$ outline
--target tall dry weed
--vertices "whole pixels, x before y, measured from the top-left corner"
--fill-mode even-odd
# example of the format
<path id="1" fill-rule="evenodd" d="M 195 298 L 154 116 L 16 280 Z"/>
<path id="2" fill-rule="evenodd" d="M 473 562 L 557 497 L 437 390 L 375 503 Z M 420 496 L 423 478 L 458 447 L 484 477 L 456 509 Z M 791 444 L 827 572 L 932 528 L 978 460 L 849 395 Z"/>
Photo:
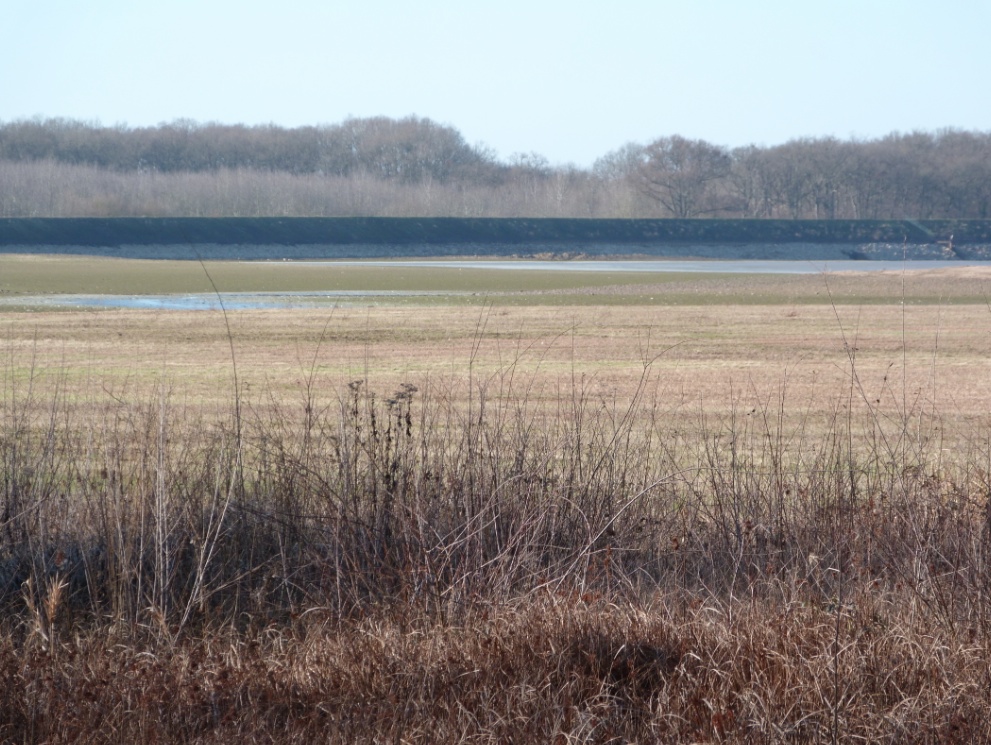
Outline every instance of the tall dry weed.
<path id="1" fill-rule="evenodd" d="M 987 723 L 991 601 L 988 566 L 991 457 L 985 435 L 955 458 L 943 452 L 933 426 L 916 424 L 939 413 L 907 405 L 890 418 L 863 397 L 851 356 L 851 388 L 837 393 L 834 407 L 795 419 L 785 385 L 776 399 L 744 391 L 729 414 L 717 418 L 700 408 L 693 432 L 664 418 L 669 406 L 647 360 L 639 385 L 627 400 L 593 392 L 578 374 L 543 392 L 515 359 L 486 377 L 470 368 L 462 381 L 412 381 L 382 394 L 360 379 L 329 393 L 312 375 L 301 401 L 245 400 L 215 420 L 178 406 L 166 386 L 147 397 L 119 397 L 82 411 L 34 373 L 26 380 L 5 379 L 0 435 L 3 492 L 0 526 L 0 667 L 13 692 L 0 707 L 0 738 L 36 741 L 179 739 L 471 741 L 978 742 L 991 739 Z"/>

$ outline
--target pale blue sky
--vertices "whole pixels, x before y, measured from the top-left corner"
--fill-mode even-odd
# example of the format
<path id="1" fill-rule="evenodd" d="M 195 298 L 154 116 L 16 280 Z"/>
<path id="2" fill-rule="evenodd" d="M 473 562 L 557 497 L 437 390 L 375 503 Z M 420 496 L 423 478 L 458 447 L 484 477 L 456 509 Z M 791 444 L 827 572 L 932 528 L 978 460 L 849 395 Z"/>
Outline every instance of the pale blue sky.
<path id="1" fill-rule="evenodd" d="M 4 0 L 0 37 L 0 120 L 57 116 L 139 127 L 180 118 L 231 123 L 297 125 L 339 122 L 348 116 L 423 116 L 457 127 L 471 143 L 483 142 L 503 157 L 533 150 L 560 164 L 571 162 L 584 166 L 625 143 L 676 134 L 729 146 L 778 143 L 802 136 L 877 137 L 891 132 L 950 127 L 991 131 L 991 0 L 836 0 L 832 2 L 713 0 L 584 2 L 580 0 L 421 0 L 413 1 L 267 0 Z"/>

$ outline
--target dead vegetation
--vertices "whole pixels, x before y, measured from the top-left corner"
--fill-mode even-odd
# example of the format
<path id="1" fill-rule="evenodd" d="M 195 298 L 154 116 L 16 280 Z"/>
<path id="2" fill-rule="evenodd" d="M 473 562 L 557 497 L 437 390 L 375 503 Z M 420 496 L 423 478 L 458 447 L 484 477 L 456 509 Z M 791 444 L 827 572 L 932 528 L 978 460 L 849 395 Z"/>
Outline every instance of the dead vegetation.
<path id="1" fill-rule="evenodd" d="M 663 354 L 646 354 L 623 388 L 603 391 L 578 374 L 527 368 L 521 354 L 486 363 L 484 318 L 477 320 L 462 374 L 439 380 L 407 374 L 404 383 L 381 389 L 364 378 L 330 387 L 317 364 L 327 347 L 303 358 L 296 394 L 249 406 L 244 365 L 225 411 L 183 404 L 179 387 L 137 397 L 111 388 L 82 401 L 68 372 L 47 373 L 9 357 L 0 420 L 0 680 L 0 740 L 36 742 L 118 741 L 671 742 L 988 742 L 991 617 L 991 439 L 976 422 L 947 452 L 939 406 L 860 366 L 853 334 L 844 326 L 846 375 L 815 402 L 746 388 L 714 413 L 702 406 L 672 418 Z"/>

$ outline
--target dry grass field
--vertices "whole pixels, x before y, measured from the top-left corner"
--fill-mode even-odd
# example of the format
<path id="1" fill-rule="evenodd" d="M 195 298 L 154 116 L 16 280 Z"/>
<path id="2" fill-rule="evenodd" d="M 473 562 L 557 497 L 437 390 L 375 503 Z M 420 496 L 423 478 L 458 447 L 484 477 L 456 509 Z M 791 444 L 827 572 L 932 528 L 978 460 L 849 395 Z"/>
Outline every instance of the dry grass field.
<path id="1" fill-rule="evenodd" d="M 238 311 L 57 310 L 12 304 L 0 311 L 3 395 L 0 411 L 0 679 L 10 682 L 0 707 L 2 741 L 553 742 L 989 742 L 991 652 L 991 278 L 978 270 L 805 276 L 527 276 L 473 273 L 466 278 L 426 268 L 416 287 L 452 294 L 420 302 L 356 299 L 326 308 Z M 110 277 L 100 261 L 0 258 L 0 288 L 8 299 L 44 292 L 201 292 L 202 267 L 131 261 Z M 223 290 L 260 290 L 277 267 L 209 265 L 210 275 Z M 411 282 L 410 274 L 365 268 L 336 275 L 341 289 L 381 289 Z M 280 290 L 327 289 L 323 273 L 290 266 Z"/>
<path id="2" fill-rule="evenodd" d="M 719 303 L 715 282 L 701 304 L 552 305 L 436 304 L 413 307 L 378 303 L 321 309 L 238 311 L 168 311 L 122 310 L 5 313 L 0 319 L 0 339 L 7 376 L 17 380 L 35 376 L 61 386 L 65 395 L 99 404 L 102 390 L 125 391 L 132 401 L 150 395 L 150 386 L 165 385 L 184 403 L 226 408 L 234 397 L 233 371 L 236 367 L 244 403 L 261 406 L 275 398 L 287 404 L 299 402 L 308 390 L 325 402 L 337 400 L 350 381 L 365 379 L 369 389 L 386 396 L 403 383 L 460 389 L 471 370 L 480 383 L 514 374 L 517 387 L 525 381 L 532 395 L 555 398 L 575 385 L 602 400 L 629 400 L 649 361 L 651 389 L 673 417 L 695 416 L 701 408 L 716 415 L 762 403 L 776 409 L 783 399 L 789 415 L 831 414 L 850 397 L 887 418 L 935 413 L 949 430 L 964 434 L 988 415 L 986 382 L 991 374 L 991 310 L 984 304 L 951 302 L 904 305 L 899 300 L 862 305 L 844 301 L 841 281 L 833 299 L 755 304 Z M 780 293 L 799 292 L 809 285 L 805 277 L 778 279 Z"/>

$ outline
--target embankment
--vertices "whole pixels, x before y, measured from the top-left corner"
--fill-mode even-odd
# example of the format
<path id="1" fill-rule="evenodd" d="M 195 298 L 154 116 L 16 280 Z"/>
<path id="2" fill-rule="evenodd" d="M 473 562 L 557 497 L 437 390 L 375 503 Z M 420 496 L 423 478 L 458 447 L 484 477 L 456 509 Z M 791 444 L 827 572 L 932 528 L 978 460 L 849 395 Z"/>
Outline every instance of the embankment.
<path id="1" fill-rule="evenodd" d="M 991 220 L 802 221 L 784 220 L 653 220 L 442 218 L 25 218 L 0 220 L 0 251 L 7 253 L 60 253 L 170 259 L 293 259 L 464 256 L 554 256 L 558 257 L 639 255 L 663 258 L 683 257 L 777 259 L 991 259 Z"/>

